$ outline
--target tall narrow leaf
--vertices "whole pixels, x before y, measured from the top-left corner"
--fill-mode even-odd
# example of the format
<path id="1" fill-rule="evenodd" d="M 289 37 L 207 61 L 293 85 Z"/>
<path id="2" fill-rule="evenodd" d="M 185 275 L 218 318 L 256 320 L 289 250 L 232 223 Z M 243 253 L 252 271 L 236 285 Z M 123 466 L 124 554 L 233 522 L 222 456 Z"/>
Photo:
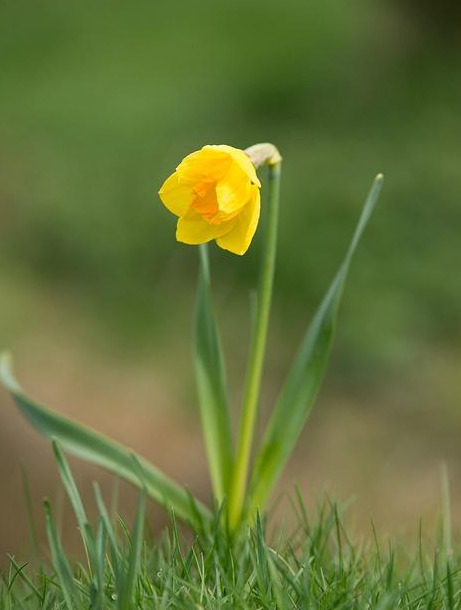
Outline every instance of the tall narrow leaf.
<path id="1" fill-rule="evenodd" d="M 119 476 L 140 487 L 140 480 L 133 467 L 133 451 L 88 428 L 50 410 L 34 401 L 25 395 L 13 375 L 9 357 L 4 353 L 0 359 L 0 380 L 10 392 L 20 410 L 31 425 L 48 438 L 56 438 L 64 449 L 77 456 L 114 472 Z M 142 457 L 136 456 L 143 473 L 143 479 L 150 497 L 169 509 L 173 510 L 178 517 L 194 526 L 202 525 L 197 520 L 197 510 L 203 522 L 208 523 L 211 519 L 211 513 L 204 505 L 196 501 L 192 511 L 190 495 L 187 490 L 177 484 Z"/>
<path id="2" fill-rule="evenodd" d="M 321 384 L 328 360 L 335 331 L 337 316 L 343 290 L 353 255 L 377 201 L 382 186 L 383 176 L 378 174 L 371 188 L 347 253 L 320 306 L 316 312 L 303 340 L 278 400 L 263 438 L 262 448 L 257 458 L 251 484 L 251 500 L 253 510 L 265 502 L 293 449 L 312 407 Z"/>
<path id="3" fill-rule="evenodd" d="M 227 395 L 224 360 L 211 300 L 210 277 L 207 248 L 204 244 L 200 249 L 200 266 L 198 288 L 198 295 L 195 325 L 195 364 L 201 414 L 209 466 L 216 499 L 221 503 L 229 488 L 233 457 L 230 419 Z"/>

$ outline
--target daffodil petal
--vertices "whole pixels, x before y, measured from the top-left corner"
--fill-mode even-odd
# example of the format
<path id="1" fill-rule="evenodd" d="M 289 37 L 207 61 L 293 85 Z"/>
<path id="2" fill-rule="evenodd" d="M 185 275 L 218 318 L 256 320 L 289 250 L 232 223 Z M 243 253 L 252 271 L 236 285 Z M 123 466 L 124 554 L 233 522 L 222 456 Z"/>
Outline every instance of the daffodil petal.
<path id="1" fill-rule="evenodd" d="M 260 195 L 258 187 L 252 186 L 253 192 L 250 200 L 241 211 L 238 216 L 228 223 L 233 225 L 232 229 L 224 235 L 216 239 L 218 246 L 235 254 L 242 255 L 247 251 L 255 233 L 257 227 L 260 214 Z"/>
<path id="2" fill-rule="evenodd" d="M 251 183 L 239 164 L 233 161 L 228 171 L 222 179 L 216 185 L 216 193 L 219 210 L 227 214 L 232 214 L 247 204 L 251 194 Z"/>
<path id="3" fill-rule="evenodd" d="M 261 187 L 261 184 L 257 176 L 255 168 L 247 154 L 243 150 L 239 149 L 226 145 L 210 145 L 203 148 L 211 148 L 228 153 L 232 158 L 241 168 L 251 181 L 253 183 L 259 187 Z"/>
<path id="4" fill-rule="evenodd" d="M 177 241 L 193 245 L 204 243 L 222 236 L 233 228 L 233 221 L 223 222 L 219 224 L 210 224 L 198 213 L 191 208 L 185 215 L 178 220 L 176 234 Z"/>
<path id="5" fill-rule="evenodd" d="M 231 156 L 224 151 L 212 146 L 205 146 L 200 150 L 192 153 L 184 158 L 177 168 L 178 174 L 186 181 L 196 182 L 207 181 L 218 181 L 226 174 L 232 162 Z"/>
<path id="6" fill-rule="evenodd" d="M 180 178 L 177 172 L 176 172 L 166 179 L 159 192 L 159 195 L 162 202 L 168 210 L 177 216 L 183 216 L 189 208 L 193 200 L 194 195 L 193 190 L 191 185 L 180 180 Z"/>

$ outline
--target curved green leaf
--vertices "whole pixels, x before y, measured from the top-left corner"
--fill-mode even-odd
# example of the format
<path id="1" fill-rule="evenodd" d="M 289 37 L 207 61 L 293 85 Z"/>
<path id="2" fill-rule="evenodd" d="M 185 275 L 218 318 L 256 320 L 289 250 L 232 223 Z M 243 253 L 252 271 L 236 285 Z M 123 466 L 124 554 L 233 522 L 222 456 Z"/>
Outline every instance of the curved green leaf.
<path id="1" fill-rule="evenodd" d="M 257 458 L 251 484 L 251 501 L 253 509 L 262 506 L 270 493 L 290 455 L 308 417 L 321 384 L 328 360 L 335 331 L 338 312 L 342 294 L 352 258 L 377 201 L 382 186 L 383 176 L 378 174 L 369 193 L 351 243 L 344 259 L 323 300 L 315 314 L 302 342 L 296 357 L 280 395 L 264 436 L 261 450 Z"/>
<path id="2" fill-rule="evenodd" d="M 194 356 L 200 408 L 208 460 L 215 496 L 220 505 L 229 489 L 233 459 L 231 427 L 226 384 L 224 360 L 212 305 L 208 256 L 206 244 L 200 247 L 200 266 L 198 286 L 198 294 L 195 323 L 195 352 Z"/>
<path id="3" fill-rule="evenodd" d="M 6 353 L 0 356 L 0 380 L 10 392 L 21 412 L 31 425 L 48 438 L 56 438 L 63 447 L 70 453 L 109 470 L 139 487 L 145 484 L 149 496 L 175 513 L 179 518 L 189 523 L 195 528 L 201 527 L 203 523 L 210 523 L 211 513 L 204 505 L 195 500 L 191 501 L 191 494 L 156 468 L 144 458 L 135 456 L 142 470 L 142 482 L 133 467 L 133 451 L 88 428 L 50 410 L 34 401 L 25 395 L 13 375 L 10 358 Z"/>

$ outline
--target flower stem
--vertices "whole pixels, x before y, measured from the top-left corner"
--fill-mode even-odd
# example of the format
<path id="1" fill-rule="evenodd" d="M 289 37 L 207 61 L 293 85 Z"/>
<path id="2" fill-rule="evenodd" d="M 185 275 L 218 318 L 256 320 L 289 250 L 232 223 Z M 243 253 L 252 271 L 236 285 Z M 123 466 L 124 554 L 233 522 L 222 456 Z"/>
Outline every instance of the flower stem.
<path id="1" fill-rule="evenodd" d="M 278 217 L 280 192 L 281 158 L 277 158 L 274 162 L 268 164 L 269 174 L 267 221 L 265 239 L 262 255 L 256 316 L 252 335 L 244 393 L 236 459 L 229 501 L 229 525 L 231 530 L 235 530 L 240 523 L 244 507 L 249 467 L 256 420 L 258 409 L 260 390 L 271 305 L 276 253 Z"/>

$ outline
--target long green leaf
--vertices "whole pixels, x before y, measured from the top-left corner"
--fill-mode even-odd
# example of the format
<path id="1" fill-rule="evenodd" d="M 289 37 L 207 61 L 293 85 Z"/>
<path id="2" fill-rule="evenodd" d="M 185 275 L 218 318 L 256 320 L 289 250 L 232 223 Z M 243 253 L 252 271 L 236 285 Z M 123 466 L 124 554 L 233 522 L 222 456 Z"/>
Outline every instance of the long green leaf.
<path id="1" fill-rule="evenodd" d="M 217 326 L 214 315 L 211 299 L 210 278 L 207 248 L 204 244 L 200 249 L 200 266 L 198 288 L 198 295 L 195 324 L 195 365 L 201 415 L 209 466 L 215 495 L 218 502 L 222 502 L 229 488 L 233 458 L 231 428 L 226 383 L 224 361 Z"/>
<path id="2" fill-rule="evenodd" d="M 56 438 L 67 451 L 81 458 L 110 470 L 137 486 L 141 485 L 140 479 L 133 467 L 133 452 L 122 445 L 68 418 L 53 412 L 26 396 L 21 389 L 12 372 L 10 358 L 6 353 L 0 356 L 0 380 L 10 392 L 23 415 L 38 431 L 48 438 Z M 194 510 L 192 510 L 190 496 L 187 490 L 177 484 L 142 457 L 136 456 L 143 472 L 143 477 L 149 496 L 167 508 L 173 510 L 178 517 L 195 527 L 203 525 L 197 521 L 197 510 L 200 515 L 202 522 L 209 523 L 211 519 L 211 513 L 204 505 L 196 501 Z"/>
<path id="3" fill-rule="evenodd" d="M 251 497 L 252 509 L 262 506 L 268 497 L 293 449 L 312 407 L 322 381 L 328 360 L 335 331 L 341 297 L 353 255 L 374 208 L 381 190 L 383 179 L 382 175 L 378 175 L 375 180 L 369 193 L 351 243 L 344 259 L 306 333 L 280 395 L 264 436 L 261 450 L 257 458 L 251 484 Z"/>

